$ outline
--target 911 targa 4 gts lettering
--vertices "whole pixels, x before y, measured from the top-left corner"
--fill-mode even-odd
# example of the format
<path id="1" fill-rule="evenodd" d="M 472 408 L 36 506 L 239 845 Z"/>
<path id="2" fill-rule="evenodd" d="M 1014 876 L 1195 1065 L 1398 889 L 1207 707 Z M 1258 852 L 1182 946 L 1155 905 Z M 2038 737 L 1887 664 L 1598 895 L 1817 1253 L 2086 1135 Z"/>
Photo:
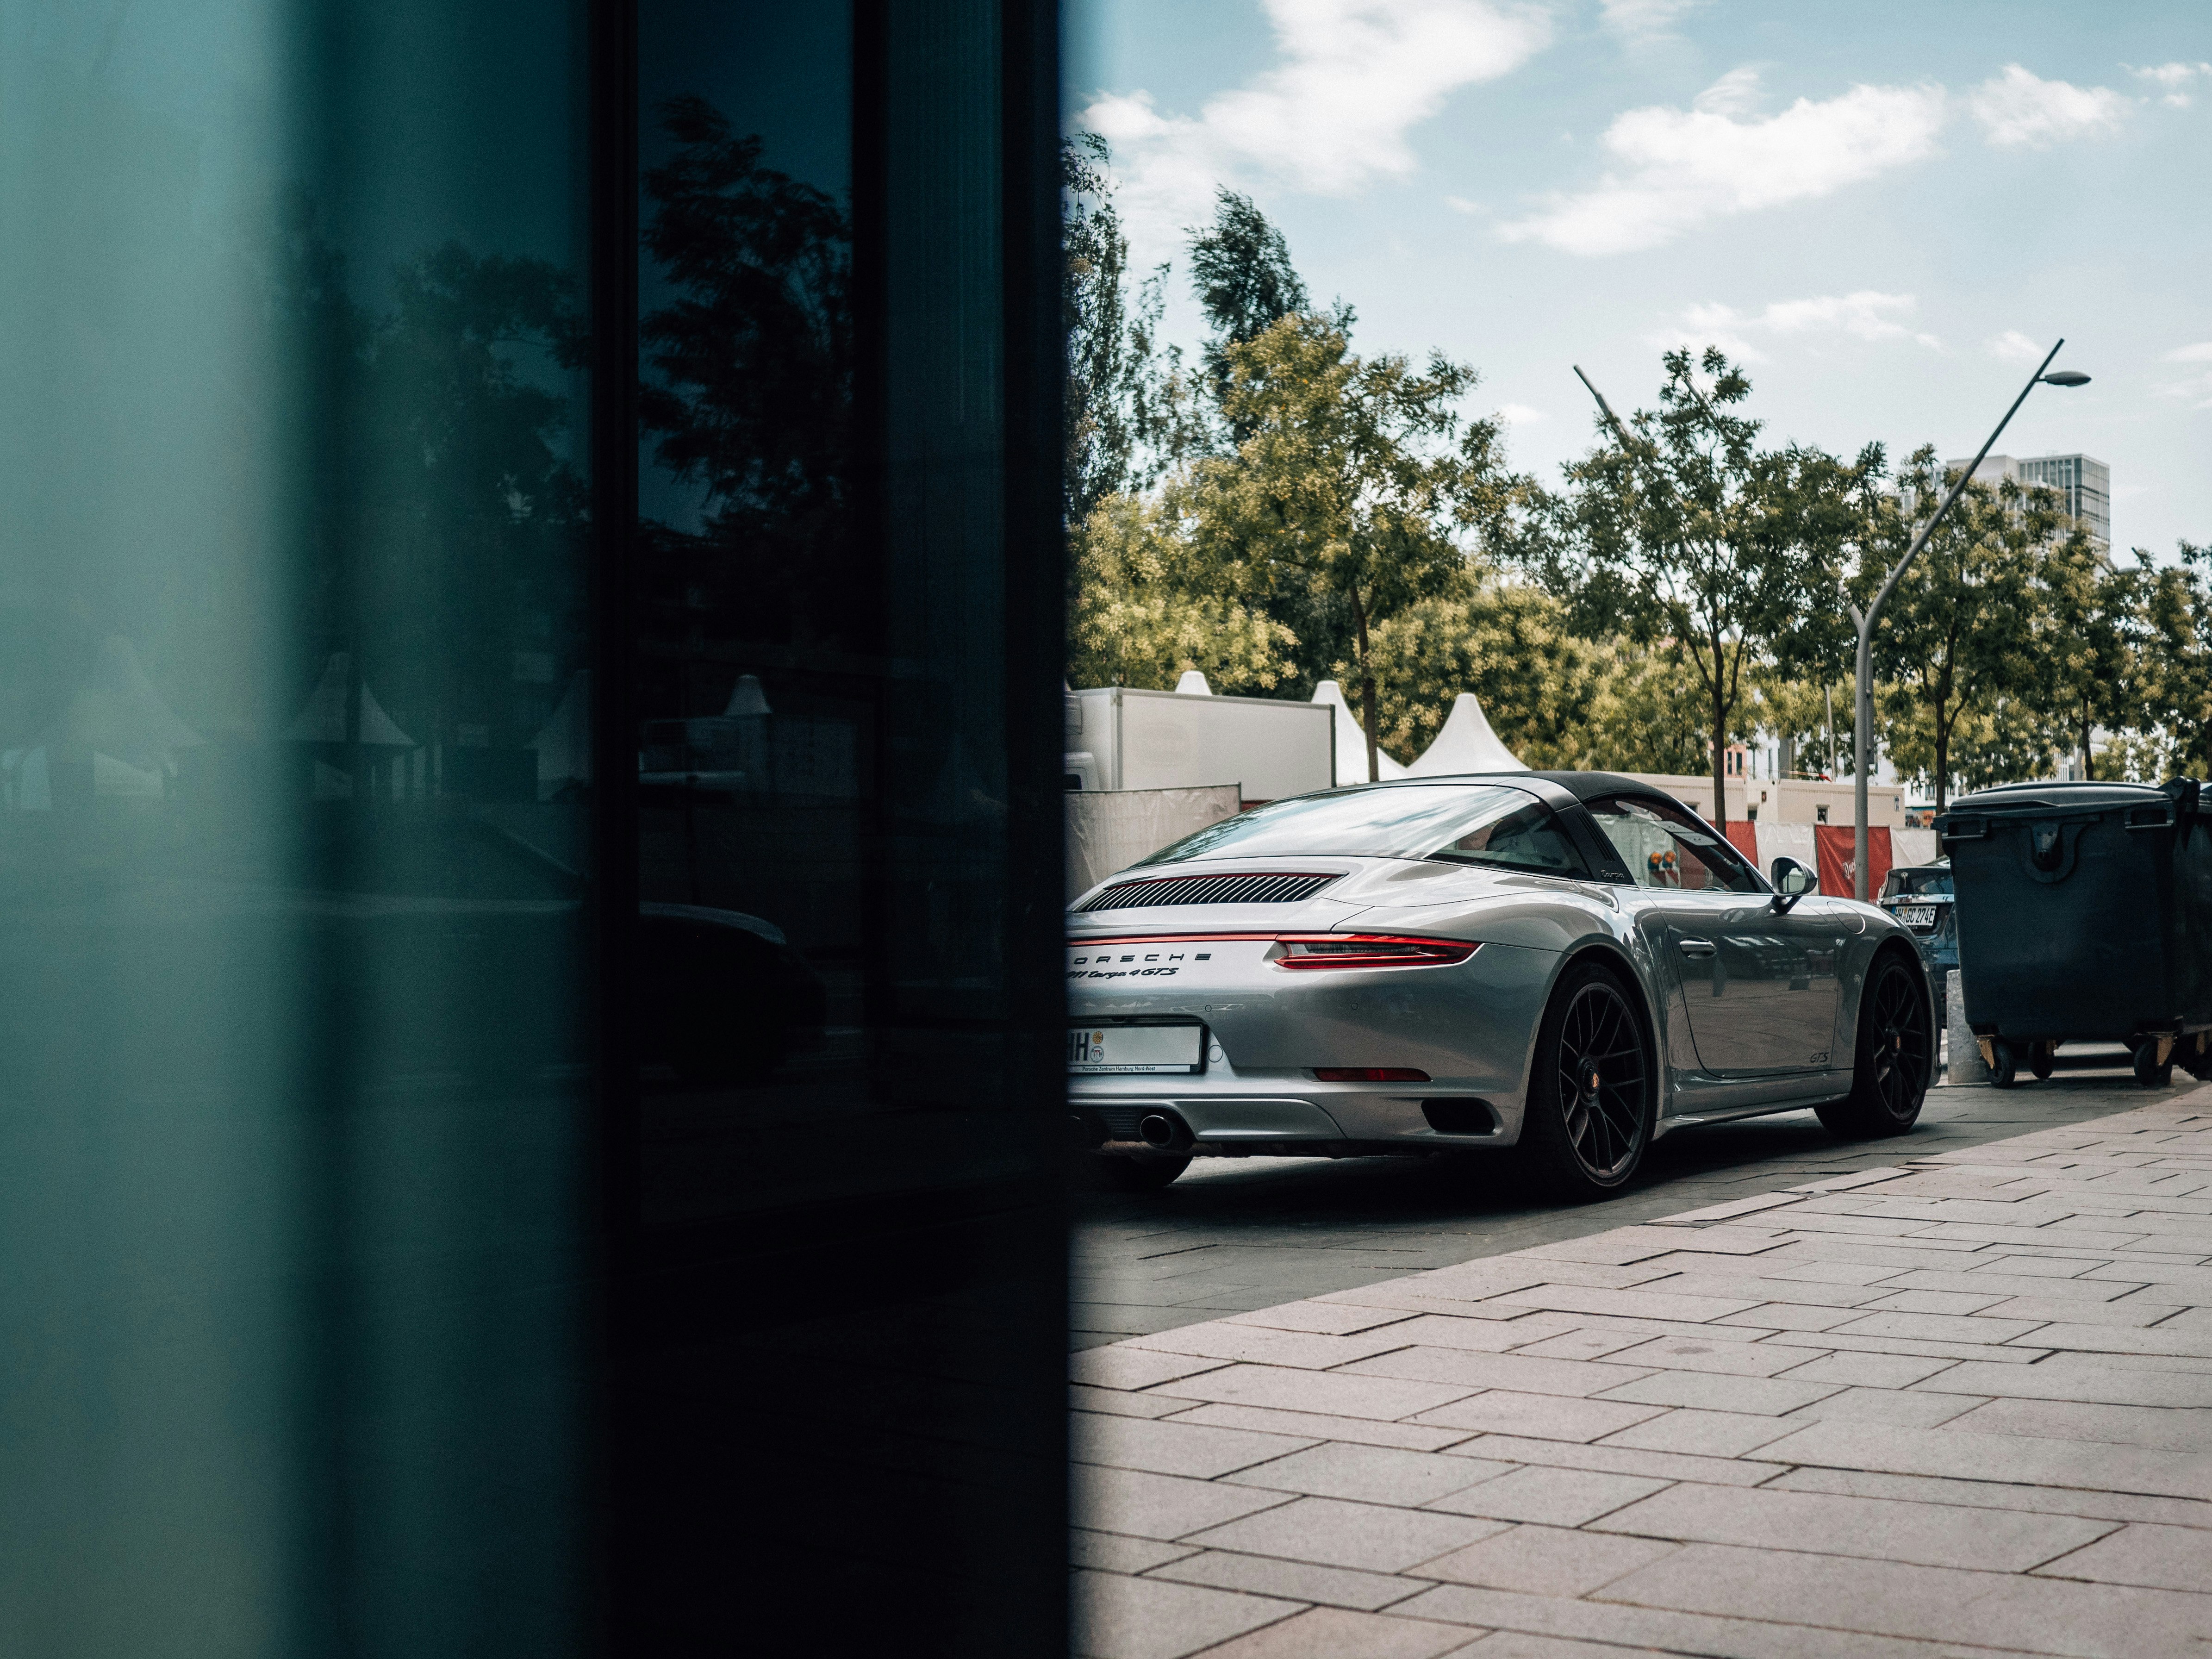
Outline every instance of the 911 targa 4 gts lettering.
<path id="1" fill-rule="evenodd" d="M 1652 1139 L 1680 1126 L 1812 1107 L 1832 1132 L 1852 1139 L 1905 1133 L 1917 1121 L 1936 1058 L 1932 993 L 1911 936 L 1875 906 L 1818 896 L 1804 866 L 1778 859 L 1771 882 L 1696 815 L 1650 785 L 1605 773 L 1510 773 L 1358 785 L 1267 805 L 1188 836 L 1079 898 L 1066 918 L 1071 1133 L 1109 1182 L 1130 1190 L 1164 1188 L 1200 1156 L 1411 1154 L 1462 1149 L 1512 1149 L 1534 1177 L 1564 1197 L 1601 1197 L 1631 1181 Z"/>

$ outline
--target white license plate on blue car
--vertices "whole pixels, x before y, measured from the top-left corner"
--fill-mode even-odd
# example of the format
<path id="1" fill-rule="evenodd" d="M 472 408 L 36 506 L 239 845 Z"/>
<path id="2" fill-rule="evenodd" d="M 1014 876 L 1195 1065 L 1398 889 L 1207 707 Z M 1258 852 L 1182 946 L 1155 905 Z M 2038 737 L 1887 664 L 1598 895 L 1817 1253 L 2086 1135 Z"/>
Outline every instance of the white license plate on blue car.
<path id="1" fill-rule="evenodd" d="M 1919 929 L 1933 928 L 1936 921 L 1937 907 L 1931 905 L 1909 905 L 1899 907 L 1895 914 L 1899 923 L 1910 928 Z"/>
<path id="2" fill-rule="evenodd" d="M 1191 1073 L 1200 1070 L 1203 1056 L 1204 1029 L 1196 1024 L 1071 1027 L 1068 1031 L 1068 1070 L 1073 1073 Z"/>

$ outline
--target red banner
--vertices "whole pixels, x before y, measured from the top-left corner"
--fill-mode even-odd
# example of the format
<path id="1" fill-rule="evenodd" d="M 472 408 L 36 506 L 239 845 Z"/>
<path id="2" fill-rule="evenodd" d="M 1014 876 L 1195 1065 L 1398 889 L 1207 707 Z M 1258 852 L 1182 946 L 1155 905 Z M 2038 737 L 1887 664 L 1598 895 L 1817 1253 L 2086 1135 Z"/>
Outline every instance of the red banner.
<path id="1" fill-rule="evenodd" d="M 1726 837 L 1755 869 L 1760 868 L 1759 855 L 1756 837 L 1756 826 L 1748 821 L 1732 819 L 1725 825 Z"/>
<path id="2" fill-rule="evenodd" d="M 1822 824 L 1814 828 L 1820 888 L 1824 896 L 1854 896 L 1854 828 L 1850 825 Z M 1878 896 L 1893 862 L 1890 831 L 1887 826 L 1869 827 L 1869 883 L 1867 890 L 1869 901 Z"/>

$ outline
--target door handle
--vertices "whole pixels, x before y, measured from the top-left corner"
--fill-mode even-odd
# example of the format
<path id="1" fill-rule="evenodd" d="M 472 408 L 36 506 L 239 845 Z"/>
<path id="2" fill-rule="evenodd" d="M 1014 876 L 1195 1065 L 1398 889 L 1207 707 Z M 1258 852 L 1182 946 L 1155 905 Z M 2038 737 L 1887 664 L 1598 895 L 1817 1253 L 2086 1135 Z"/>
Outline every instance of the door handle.
<path id="1" fill-rule="evenodd" d="M 1716 947 L 1711 942 L 1705 939 L 1686 938 L 1679 940 L 1679 948 L 1684 956 L 1692 957 L 1710 957 L 1716 954 Z"/>

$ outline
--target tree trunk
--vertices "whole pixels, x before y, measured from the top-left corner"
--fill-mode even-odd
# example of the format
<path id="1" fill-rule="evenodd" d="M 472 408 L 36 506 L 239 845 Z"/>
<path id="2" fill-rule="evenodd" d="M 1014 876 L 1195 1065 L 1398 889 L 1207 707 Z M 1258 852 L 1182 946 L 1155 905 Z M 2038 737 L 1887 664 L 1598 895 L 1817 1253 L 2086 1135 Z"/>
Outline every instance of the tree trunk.
<path id="1" fill-rule="evenodd" d="M 1375 685 L 1369 659 L 1369 634 L 1365 611 L 1355 592 L 1352 597 L 1355 610 L 1363 727 L 1365 741 L 1368 781 L 1379 781 L 1379 750 Z"/>
<path id="2" fill-rule="evenodd" d="M 1948 796 L 1948 752 L 1950 727 L 1938 714 L 1936 722 L 1935 750 L 1935 805 L 1938 814 L 1945 811 Z"/>
<path id="3" fill-rule="evenodd" d="M 2085 781 L 2094 781 L 2094 773 L 2091 744 L 2093 724 L 2085 708 L 2081 727 L 2081 745 L 2082 776 Z"/>

